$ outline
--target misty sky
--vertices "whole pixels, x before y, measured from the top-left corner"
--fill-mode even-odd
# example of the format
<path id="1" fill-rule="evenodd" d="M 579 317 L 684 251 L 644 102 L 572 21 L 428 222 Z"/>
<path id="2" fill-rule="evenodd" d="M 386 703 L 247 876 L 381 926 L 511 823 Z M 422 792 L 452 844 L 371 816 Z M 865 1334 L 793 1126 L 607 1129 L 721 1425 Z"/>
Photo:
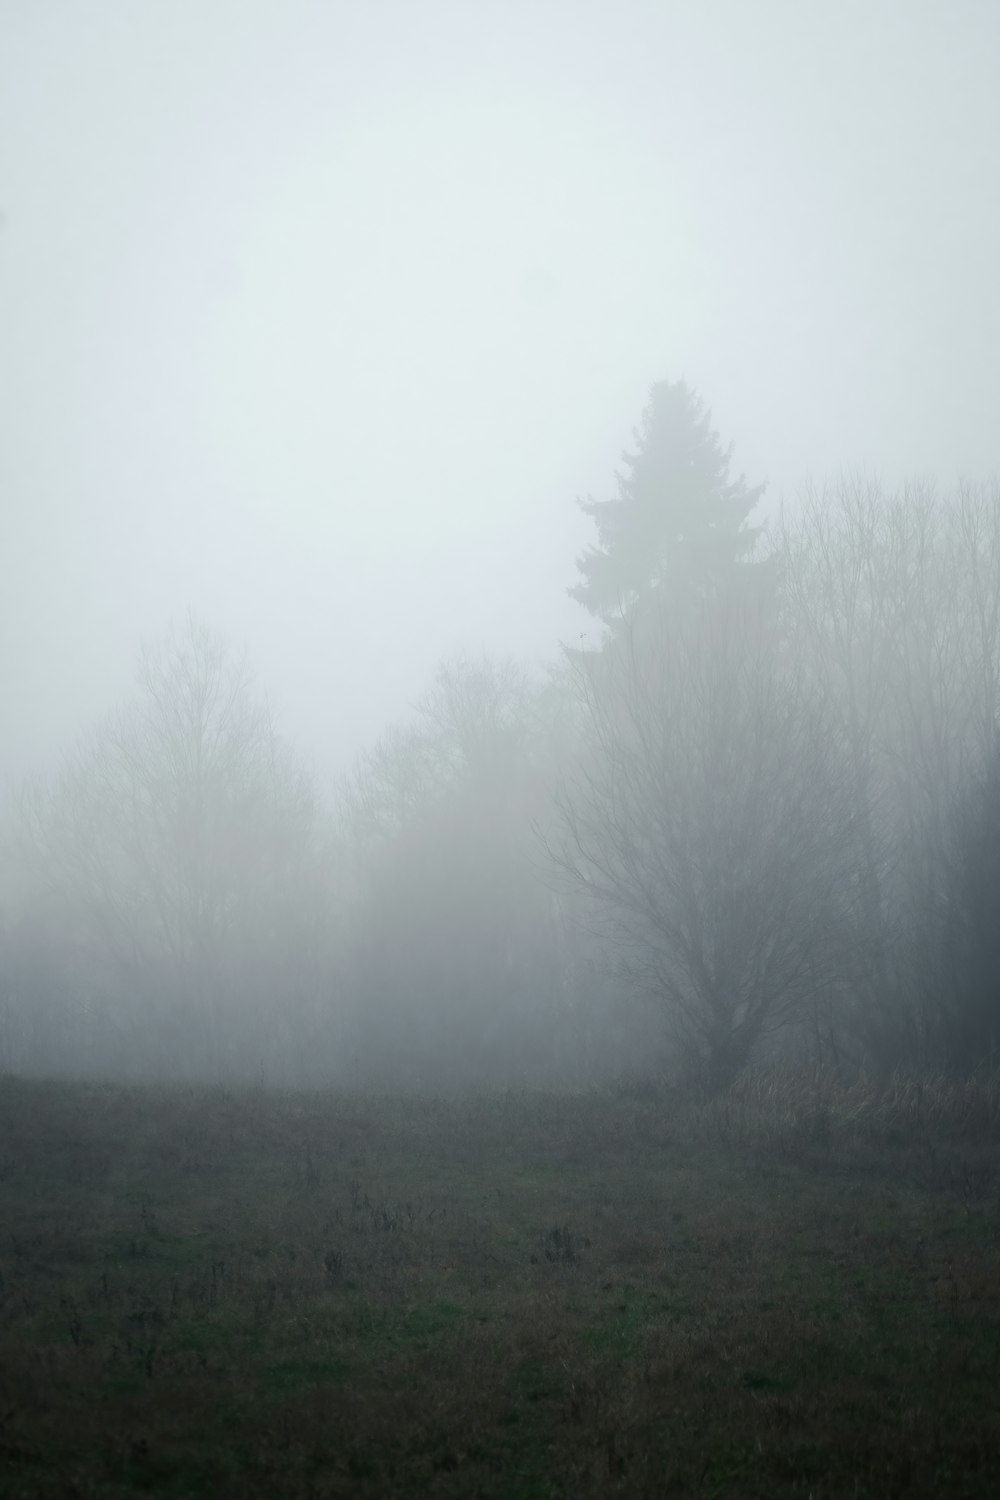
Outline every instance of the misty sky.
<path id="1" fill-rule="evenodd" d="M 953 478 L 1000 473 L 1000 5 L 994 0 L 732 0 L 728 3 L 434 0 L 0 0 L 0 787 L 42 764 L 126 692 L 138 643 L 190 609 L 247 645 L 283 728 L 325 775 L 407 709 L 447 651 L 485 647 L 539 661 L 592 625 L 564 596 L 588 530 L 573 502 L 586 491 L 605 498 L 653 379 L 686 377 L 702 391 L 749 482 L 769 478 L 769 502 L 846 465 Z"/>

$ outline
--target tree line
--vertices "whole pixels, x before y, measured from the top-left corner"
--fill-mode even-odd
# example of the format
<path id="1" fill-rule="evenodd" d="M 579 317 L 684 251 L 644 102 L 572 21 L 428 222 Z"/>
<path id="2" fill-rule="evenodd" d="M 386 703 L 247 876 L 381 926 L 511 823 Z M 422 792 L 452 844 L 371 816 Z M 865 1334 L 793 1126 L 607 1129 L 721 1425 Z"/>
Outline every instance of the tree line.
<path id="1" fill-rule="evenodd" d="M 248 662 L 214 631 L 192 618 L 140 654 L 133 697 L 71 751 L 57 776 L 26 789 L 4 829 L 0 894 L 0 1066 L 35 1071 L 401 1087 L 574 1086 L 623 1073 L 666 1071 L 722 1088 L 753 1060 L 803 1056 L 839 1069 L 992 1068 L 1000 1038 L 1000 757 L 1000 488 L 965 485 L 942 497 L 923 484 L 891 492 L 862 476 L 812 491 L 765 527 L 753 524 L 762 490 L 732 476 L 732 459 L 700 398 L 683 382 L 654 385 L 612 499 L 582 503 L 596 530 L 571 593 L 602 626 L 596 650 L 566 650 L 544 675 L 490 657 L 445 661 L 412 718 L 364 752 L 333 798 L 322 799 L 257 692 Z"/>

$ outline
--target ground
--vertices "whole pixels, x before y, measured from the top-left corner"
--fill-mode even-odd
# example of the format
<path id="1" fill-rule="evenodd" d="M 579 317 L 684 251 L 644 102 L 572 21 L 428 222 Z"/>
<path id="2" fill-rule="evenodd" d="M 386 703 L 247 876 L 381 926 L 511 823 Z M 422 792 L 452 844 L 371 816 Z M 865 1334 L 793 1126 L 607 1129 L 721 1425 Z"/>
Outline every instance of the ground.
<path id="1" fill-rule="evenodd" d="M 995 1095 L 751 1085 L 724 1101 L 700 1102 L 653 1091 L 439 1100 L 84 1086 L 0 1079 L 0 1486 L 4 1497 L 506 1497 L 682 1497 L 982 1496 L 1000 1493 L 1000 1112 Z"/>

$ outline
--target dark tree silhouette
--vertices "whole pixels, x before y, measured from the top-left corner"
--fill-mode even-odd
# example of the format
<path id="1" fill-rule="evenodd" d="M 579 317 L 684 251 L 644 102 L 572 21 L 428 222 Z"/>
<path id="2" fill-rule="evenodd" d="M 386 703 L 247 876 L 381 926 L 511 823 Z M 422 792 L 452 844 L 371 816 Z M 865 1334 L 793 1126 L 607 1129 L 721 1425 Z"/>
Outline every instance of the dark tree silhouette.
<path id="1" fill-rule="evenodd" d="M 689 1071 L 714 1088 L 727 1086 L 767 1033 L 794 1018 L 810 994 L 834 975 L 845 898 L 853 869 L 852 809 L 827 716 L 808 678 L 783 659 L 766 603 L 755 608 L 728 598 L 687 625 L 642 618 L 659 611 L 656 599 L 640 605 L 609 651 L 575 654 L 572 673 L 580 712 L 582 748 L 559 797 L 558 817 L 547 845 L 557 871 L 590 901 L 598 929 L 620 957 L 622 973 L 654 999 Z"/>
<path id="2" fill-rule="evenodd" d="M 702 594 L 752 551 L 758 533 L 746 523 L 765 486 L 748 487 L 743 476 L 730 481 L 732 446 L 723 447 L 702 400 L 684 381 L 655 383 L 635 437 L 636 451 L 624 455 L 625 472 L 618 475 L 619 496 L 609 501 L 582 500 L 581 509 L 596 522 L 599 541 L 577 560 L 583 580 L 569 590 L 571 596 L 613 628 L 640 598 L 661 586 L 679 594 Z"/>
<path id="3" fill-rule="evenodd" d="M 943 942 L 945 997 L 936 997 L 935 1015 L 937 1036 L 933 1038 L 938 1056 L 964 1071 L 996 1064 L 1000 1042 L 1000 921 L 997 914 L 1000 897 L 1000 753 L 994 752 L 986 769 L 970 786 L 957 812 L 952 859 L 950 863 Z"/>

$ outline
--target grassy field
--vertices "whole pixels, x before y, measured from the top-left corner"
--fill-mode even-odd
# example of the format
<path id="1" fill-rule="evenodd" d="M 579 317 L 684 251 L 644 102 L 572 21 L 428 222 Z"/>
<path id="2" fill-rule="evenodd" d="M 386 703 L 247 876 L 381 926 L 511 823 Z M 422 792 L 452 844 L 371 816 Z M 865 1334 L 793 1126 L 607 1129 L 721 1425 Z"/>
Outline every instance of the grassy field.
<path id="1" fill-rule="evenodd" d="M 589 1497 L 978 1496 L 1000 1494 L 1000 1100 L 990 1089 L 900 1083 L 888 1090 L 757 1078 L 716 1104 L 633 1094 L 436 1101 L 248 1092 L 144 1090 L 0 1080 L 0 1492 L 4 1497 L 375 1496 Z"/>

